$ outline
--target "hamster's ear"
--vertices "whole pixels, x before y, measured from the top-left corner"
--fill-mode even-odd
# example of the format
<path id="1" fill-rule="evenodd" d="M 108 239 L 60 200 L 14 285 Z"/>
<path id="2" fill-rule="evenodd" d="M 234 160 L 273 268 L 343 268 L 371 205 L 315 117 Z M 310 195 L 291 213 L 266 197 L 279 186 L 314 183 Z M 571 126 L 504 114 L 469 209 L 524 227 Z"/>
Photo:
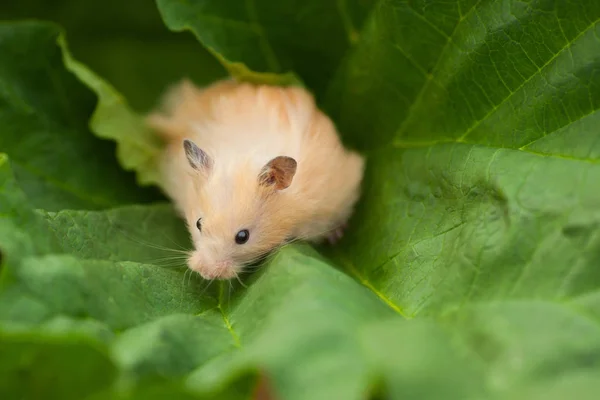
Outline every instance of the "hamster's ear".
<path id="1" fill-rule="evenodd" d="M 192 168 L 203 172 L 207 172 L 211 169 L 213 162 L 211 158 L 191 140 L 185 139 L 183 143 L 184 148 L 187 159 Z"/>
<path id="2" fill-rule="evenodd" d="M 297 163 L 293 158 L 285 156 L 278 156 L 267 163 L 262 169 L 259 175 L 260 184 L 266 186 L 272 186 L 277 190 L 281 190 L 289 187 L 296 172 L 297 167 Z"/>

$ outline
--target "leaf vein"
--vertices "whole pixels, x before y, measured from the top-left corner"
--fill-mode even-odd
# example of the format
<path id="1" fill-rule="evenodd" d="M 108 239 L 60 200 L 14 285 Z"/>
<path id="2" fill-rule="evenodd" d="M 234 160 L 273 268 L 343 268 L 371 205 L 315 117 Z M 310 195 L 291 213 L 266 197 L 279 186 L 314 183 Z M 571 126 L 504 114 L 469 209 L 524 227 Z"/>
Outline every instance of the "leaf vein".
<path id="1" fill-rule="evenodd" d="M 366 287 L 370 290 L 386 304 L 392 309 L 406 319 L 410 319 L 411 317 L 405 314 L 403 310 L 383 293 L 377 289 L 374 285 L 365 278 L 351 261 L 341 254 L 340 253 L 338 258 L 344 265 L 347 269 L 362 285 Z"/>
<path id="2" fill-rule="evenodd" d="M 458 21 L 454 28 L 452 32 L 447 38 L 448 38 L 440 53 L 440 55 L 437 60 L 432 70 L 431 76 L 435 76 L 435 74 L 440 66 L 443 58 L 444 53 L 446 52 L 456 33 L 463 20 L 467 18 L 478 6 L 482 0 L 478 0 L 467 12 L 463 18 Z M 422 98 L 427 90 L 428 86 L 435 80 L 431 79 L 424 83 L 419 92 L 415 100 L 411 105 L 405 117 L 397 131 L 396 137 L 401 137 L 416 106 L 420 103 Z"/>
<path id="3" fill-rule="evenodd" d="M 461 135 L 457 140 L 459 142 L 464 142 L 465 138 L 473 131 L 484 121 L 504 104 L 508 101 L 521 89 L 529 82 L 536 77 L 565 51 L 569 49 L 572 44 L 585 34 L 600 21 L 600 19 L 598 19 L 583 30 L 572 40 L 568 42 L 554 55 L 543 65 L 537 69 L 538 70 L 529 77 L 520 85 L 499 103 L 488 111 L 482 118 L 478 120 Z"/>

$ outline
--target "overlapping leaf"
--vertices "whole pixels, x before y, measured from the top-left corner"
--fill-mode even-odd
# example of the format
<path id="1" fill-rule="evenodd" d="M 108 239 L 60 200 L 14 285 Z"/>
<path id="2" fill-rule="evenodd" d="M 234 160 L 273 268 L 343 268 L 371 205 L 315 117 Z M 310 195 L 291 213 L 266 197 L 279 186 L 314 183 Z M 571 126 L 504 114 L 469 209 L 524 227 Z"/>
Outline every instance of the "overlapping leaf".
<path id="1" fill-rule="evenodd" d="M 400 318 L 371 293 L 305 248 L 288 249 L 273 260 L 265 274 L 231 306 L 228 286 L 204 288 L 198 280 L 187 278 L 182 268 L 166 268 L 162 262 L 182 266 L 183 258 L 164 260 L 172 254 L 161 249 L 190 247 L 183 227 L 168 205 L 131 206 L 101 211 L 76 210 L 38 211 L 23 191 L 23 182 L 15 178 L 7 157 L 3 155 L 0 170 L 2 175 L 0 236 L 3 265 L 0 299 L 0 322 L 3 348 L 1 389 L 5 395 L 34 398 L 43 391 L 46 397 L 77 398 L 88 396 L 142 397 L 146 381 L 159 379 L 167 381 L 156 390 L 173 394 L 185 389 L 170 383 L 185 380 L 186 391 L 214 398 L 214 393 L 225 393 L 225 398 L 244 398 L 254 383 L 253 376 L 260 371 L 268 375 L 274 391 L 293 398 L 328 398 L 332 393 L 355 399 L 372 390 L 378 381 L 386 381 L 370 351 L 361 350 L 366 339 L 362 331 Z M 58 33 L 53 27 L 37 24 L 11 24 L 12 41 L 17 41 L 33 32 Z M 448 338 L 442 334 L 440 348 L 459 360 L 449 347 Z M 62 73 L 67 72 L 59 56 L 48 61 Z M 310 371 L 314 384 L 308 391 L 302 384 Z M 472 389 L 464 381 L 455 388 L 458 394 Z M 67 181 L 79 172 L 66 169 L 61 178 Z M 51 41 L 45 47 L 61 54 L 58 44 Z M 49 195 L 39 192 L 34 199 L 42 204 Z M 55 98 L 56 94 L 40 87 L 40 95 Z M 77 376 L 81 381 L 75 386 L 64 376 Z M 295 321 L 303 320 L 303 329 L 296 329 Z M 434 353 L 425 362 L 434 363 Z M 90 166 L 84 162 L 81 166 L 84 171 Z"/>
<path id="2" fill-rule="evenodd" d="M 185 392 L 189 396 L 245 398 L 259 373 L 267 376 L 272 389 L 281 399 L 364 398 L 371 394 L 389 398 L 479 398 L 502 399 L 592 398 L 600 387 L 600 275 L 600 186 L 598 111 L 600 99 L 600 6 L 591 0 L 578 2 L 489 0 L 344 2 L 251 2 L 243 3 L 161 0 L 157 3 L 166 24 L 173 30 L 190 30 L 230 71 L 243 77 L 282 82 L 274 73 L 295 72 L 314 91 L 338 124 L 346 142 L 363 150 L 369 156 L 364 195 L 343 245 L 331 253 L 333 264 L 303 246 L 282 250 L 244 290 L 229 291 L 227 285 L 204 288 L 195 278 L 189 285 L 182 270 L 160 266 L 165 251 L 147 244 L 188 247 L 184 230 L 168 205 L 132 206 L 104 211 L 57 211 L 63 208 L 98 208 L 68 200 L 52 203 L 53 191 L 34 189 L 18 173 L 18 161 L 2 164 L 0 248 L 4 253 L 0 305 L 2 335 L 2 391 L 19 391 L 18 378 L 30 384 L 29 397 L 52 380 L 52 393 L 62 396 L 171 396 Z M 55 30 L 40 25 L 10 26 L 2 45 L 39 46 L 43 55 L 30 64 L 31 79 L 39 78 L 43 60 L 65 77 L 57 87 L 74 98 L 92 95 L 74 82 L 62 64 Z M 109 124 L 111 115 L 138 117 L 119 100 L 118 93 L 67 57 L 65 64 L 101 97 L 94 132 L 123 144 L 128 140 L 117 124 Z M 0 59 L 0 75 L 7 90 L 0 118 L 18 118 L 25 88 L 20 70 Z M 148 175 L 151 137 L 138 136 L 139 159 L 128 167 Z M 94 170 L 94 160 L 84 160 L 81 171 L 65 170 L 58 182 L 80 182 Z M 53 106 L 60 93 L 40 84 L 36 97 Z M 70 371 L 75 366 L 85 385 L 69 385 L 56 370 Z M 123 204 L 119 178 L 115 179 L 113 205 Z M 85 121 L 91 111 L 77 102 L 77 121 Z M 0 148 L 17 161 L 21 144 Z M 61 114 L 39 105 L 51 121 L 61 121 Z M 144 380 L 159 378 L 158 386 L 141 392 Z M 39 362 L 44 356 L 60 360 L 55 364 Z M 86 146 L 68 135 L 72 147 Z M 86 132 L 83 123 L 72 131 Z"/>
<path id="3" fill-rule="evenodd" d="M 271 83 L 289 83 L 294 77 L 289 75 L 295 73 L 312 89 L 321 92 L 327 85 L 349 47 L 358 40 L 360 26 L 367 15 L 373 0 L 359 1 L 322 1 L 318 0 L 302 1 L 295 0 L 279 2 L 264 0 L 249 0 L 242 3 L 235 1 L 202 1 L 156 0 L 167 27 L 176 31 L 189 30 L 219 59 L 232 75 L 249 80 L 265 80 Z"/>
<path id="4" fill-rule="evenodd" d="M 88 120 L 95 106 L 95 99 L 92 93 L 64 68 L 60 51 L 56 44 L 58 29 L 52 26 L 33 23 L 12 24 L 0 23 L 0 51 L 3 60 L 0 69 L 0 100 L 2 108 L 0 114 L 0 150 L 9 154 L 16 175 L 24 189 L 35 206 L 49 210 L 59 210 L 63 208 L 103 208 L 126 203 L 144 202 L 157 196 L 151 192 L 140 190 L 132 177 L 122 171 L 115 162 L 114 144 L 94 138 L 87 128 Z"/>
<path id="5" fill-rule="evenodd" d="M 458 398 L 475 390 L 468 382 L 477 373 L 466 367 L 458 373 L 451 371 L 464 359 L 450 345 L 452 335 L 431 321 L 415 324 L 404 321 L 374 295 L 347 276 L 330 266 L 305 247 L 287 249 L 272 260 L 258 280 L 231 306 L 226 286 L 206 292 L 196 278 L 187 284 L 183 270 L 161 267 L 158 249 L 149 250 L 142 244 L 149 239 L 164 247 L 172 240 L 182 245 L 181 229 L 169 206 L 133 206 L 107 211 L 45 213 L 31 210 L 13 177 L 4 156 L 1 168 L 3 209 L 2 226 L 20 226 L 22 233 L 0 232 L 5 259 L 0 300 L 0 316 L 3 376 L 0 387 L 5 394 L 33 398 L 51 383 L 50 397 L 75 398 L 82 395 L 108 393 L 115 382 L 129 382 L 135 389 L 149 379 L 180 379 L 187 375 L 186 390 L 207 395 L 237 388 L 238 394 L 229 392 L 227 398 L 243 398 L 251 387 L 247 378 L 261 371 L 270 377 L 275 391 L 289 398 L 328 398 L 332 395 L 358 399 L 378 382 L 392 386 L 399 375 L 411 382 L 413 370 L 381 369 L 382 348 L 372 346 L 373 339 L 395 357 L 407 357 L 407 349 L 397 345 L 394 337 L 406 336 L 406 340 L 421 339 L 413 343 L 414 359 L 403 364 L 418 367 L 440 385 L 428 389 L 419 382 L 412 382 L 413 388 L 396 388 L 402 392 L 413 389 L 431 395 L 440 390 L 450 390 L 448 396 Z M 76 370 L 82 384 L 71 387 L 71 379 L 62 379 Z M 46 238 L 46 245 L 37 244 L 28 232 L 37 232 Z M 432 369 L 440 354 L 448 361 Z M 309 388 L 304 387 L 305 378 L 314 383 Z"/>
<path id="6" fill-rule="evenodd" d="M 83 120 L 98 137 L 117 141 L 117 157 L 122 167 L 137 172 L 137 183 L 144 185 L 160 183 L 156 167 L 156 158 L 161 149 L 161 144 L 143 124 L 143 114 L 156 105 L 161 94 L 167 87 L 184 77 L 188 77 L 202 85 L 222 77 L 225 73 L 217 61 L 191 38 L 169 32 L 160 21 L 158 10 L 147 1 L 135 0 L 126 2 L 89 0 L 74 3 L 69 1 L 54 1 L 50 4 L 37 0 L 25 0 L 4 5 L 0 10 L 0 18 L 36 18 L 58 22 L 69 33 L 69 48 L 79 60 L 94 65 L 94 72 L 71 57 L 63 36 L 60 40 L 66 65 L 84 84 L 92 88 L 99 100 L 95 111 L 93 97 L 88 93 L 89 113 L 94 110 L 91 120 Z M 53 46 L 41 51 L 51 52 L 55 58 L 61 54 Z M 41 42 L 30 46 L 44 46 Z M 22 58 L 27 58 L 27 54 L 22 54 Z M 101 78 L 98 73 L 111 82 Z"/>
<path id="7" fill-rule="evenodd" d="M 124 2 L 117 0 L 86 0 L 75 2 L 67 0 L 56 0 L 49 2 L 42 0 L 21 0 L 17 2 L 5 2 L 0 10 L 0 18 L 13 20 L 32 19 L 52 21 L 58 24 L 67 32 L 69 47 L 76 59 L 89 66 L 93 66 L 93 71 L 106 80 L 122 94 L 135 111 L 145 112 L 156 104 L 157 98 L 168 85 L 186 76 L 203 85 L 224 76 L 224 70 L 214 58 L 190 35 L 183 35 L 171 32 L 164 26 L 157 8 L 148 0 L 131 0 Z"/>

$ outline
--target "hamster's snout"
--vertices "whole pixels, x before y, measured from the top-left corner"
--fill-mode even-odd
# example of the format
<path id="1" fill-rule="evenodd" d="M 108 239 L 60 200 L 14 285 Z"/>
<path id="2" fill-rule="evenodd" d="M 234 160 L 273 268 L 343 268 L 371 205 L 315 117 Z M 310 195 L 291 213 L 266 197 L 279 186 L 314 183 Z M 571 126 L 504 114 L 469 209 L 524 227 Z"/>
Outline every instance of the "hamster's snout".
<path id="1" fill-rule="evenodd" d="M 206 262 L 198 251 L 195 251 L 188 261 L 188 267 L 194 271 L 198 272 L 204 279 L 212 280 L 215 279 L 233 279 L 236 275 L 236 268 L 233 262 L 229 260 L 217 262 Z"/>

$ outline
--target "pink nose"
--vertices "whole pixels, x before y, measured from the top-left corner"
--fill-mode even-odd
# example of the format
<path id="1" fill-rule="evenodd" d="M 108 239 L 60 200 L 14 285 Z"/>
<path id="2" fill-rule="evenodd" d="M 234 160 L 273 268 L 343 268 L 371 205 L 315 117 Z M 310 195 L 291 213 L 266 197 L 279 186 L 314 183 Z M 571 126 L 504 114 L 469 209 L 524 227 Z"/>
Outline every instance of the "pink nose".
<path id="1" fill-rule="evenodd" d="M 233 278 L 236 274 L 235 270 L 231 261 L 223 261 L 215 264 L 211 266 L 206 266 L 199 271 L 201 276 L 205 279 L 229 279 Z"/>

